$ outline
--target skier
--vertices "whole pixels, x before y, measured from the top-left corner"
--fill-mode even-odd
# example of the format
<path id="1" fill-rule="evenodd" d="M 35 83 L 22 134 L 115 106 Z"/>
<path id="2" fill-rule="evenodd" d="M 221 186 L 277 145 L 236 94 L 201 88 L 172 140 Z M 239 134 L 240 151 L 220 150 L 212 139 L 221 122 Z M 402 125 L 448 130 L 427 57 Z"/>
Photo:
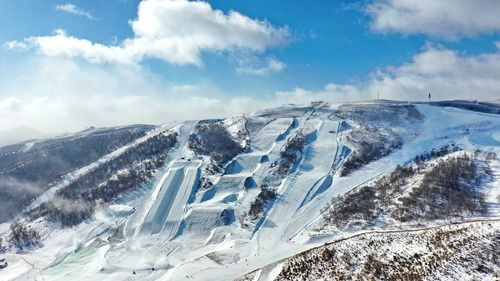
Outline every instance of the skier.
<path id="1" fill-rule="evenodd" d="M 431 93 L 428 94 L 429 104 L 431 103 Z"/>

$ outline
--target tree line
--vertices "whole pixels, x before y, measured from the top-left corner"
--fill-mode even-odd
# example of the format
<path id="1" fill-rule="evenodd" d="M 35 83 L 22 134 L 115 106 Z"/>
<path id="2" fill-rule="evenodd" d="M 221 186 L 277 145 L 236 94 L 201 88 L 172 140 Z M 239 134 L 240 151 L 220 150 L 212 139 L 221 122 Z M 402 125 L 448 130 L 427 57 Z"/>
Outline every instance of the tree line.
<path id="1" fill-rule="evenodd" d="M 167 151 L 177 143 L 177 132 L 164 132 L 149 138 L 145 141 L 135 146 L 130 147 L 118 156 L 100 165 L 74 181 L 64 188 L 58 191 L 53 199 L 32 210 L 28 215 L 32 219 L 43 217 L 50 221 L 57 222 L 64 226 L 74 226 L 91 217 L 98 206 L 112 201 L 124 194 L 142 185 L 154 175 L 155 171 L 164 165 Z"/>

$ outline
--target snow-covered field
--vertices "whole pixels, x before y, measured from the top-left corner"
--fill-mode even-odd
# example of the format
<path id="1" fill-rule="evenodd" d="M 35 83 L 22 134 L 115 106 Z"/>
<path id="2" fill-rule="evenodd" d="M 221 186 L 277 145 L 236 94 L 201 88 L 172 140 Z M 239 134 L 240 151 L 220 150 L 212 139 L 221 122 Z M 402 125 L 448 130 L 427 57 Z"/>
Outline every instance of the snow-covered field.
<path id="1" fill-rule="evenodd" d="M 500 275 L 500 262 L 497 256 L 497 250 L 500 243 L 500 221 L 496 219 L 485 220 L 413 229 L 386 231 L 369 231 L 333 241 L 326 245 L 315 248 L 288 259 L 277 262 L 249 274 L 245 278 L 249 280 L 497 280 Z"/>
<path id="2" fill-rule="evenodd" d="M 253 127 L 249 128 L 250 146 L 227 164 L 225 173 L 213 175 L 213 186 L 200 189 L 199 185 L 209 157 L 196 155 L 188 149 L 188 138 L 197 122 L 187 122 L 172 126 L 179 134 L 178 146 L 167 155 L 169 163 L 155 175 L 151 184 L 140 188 L 109 206 L 98 211 L 93 219 L 72 228 L 61 229 L 56 226 L 39 221 L 33 223 L 43 234 L 43 246 L 30 252 L 22 253 L 8 252 L 9 267 L 0 271 L 0 280 L 13 280 L 18 278 L 40 280 L 234 280 L 260 268 L 258 280 L 271 279 L 278 275 L 284 263 L 277 262 L 340 237 L 336 235 L 311 236 L 311 231 L 322 214 L 322 210 L 333 196 L 342 194 L 378 178 L 396 167 L 411 162 L 416 155 L 453 142 L 468 151 L 478 149 L 500 153 L 500 116 L 457 109 L 415 105 L 424 118 L 421 124 L 404 124 L 404 129 L 392 128 L 405 136 L 403 146 L 387 156 L 368 164 L 344 177 L 340 177 L 339 168 L 352 149 L 345 136 L 359 123 L 331 116 L 337 106 L 320 105 L 308 107 L 287 107 L 260 112 L 247 117 L 253 120 Z M 299 131 L 310 134 L 301 157 L 276 189 L 277 198 L 265 210 L 262 218 L 253 229 L 243 228 L 240 220 L 259 193 L 259 187 L 276 161 L 280 159 L 282 149 L 288 138 Z M 497 159 L 492 165 L 495 179 L 486 186 L 487 201 L 492 207 L 491 217 L 499 215 L 497 198 L 500 193 L 500 163 Z M 246 188 L 244 183 L 249 176 L 255 181 L 256 187 Z M 50 191 L 34 204 L 38 204 L 55 191 Z"/>

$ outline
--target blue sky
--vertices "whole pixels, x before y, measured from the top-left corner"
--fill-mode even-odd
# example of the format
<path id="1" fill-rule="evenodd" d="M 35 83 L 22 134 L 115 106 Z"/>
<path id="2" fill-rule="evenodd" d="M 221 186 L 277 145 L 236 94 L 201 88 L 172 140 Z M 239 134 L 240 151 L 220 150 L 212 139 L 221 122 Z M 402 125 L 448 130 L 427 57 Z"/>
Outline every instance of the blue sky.
<path id="1" fill-rule="evenodd" d="M 438 43 L 460 51 L 472 54 L 496 49 L 493 43 L 498 36 L 479 36 L 451 41 L 423 35 L 380 34 L 369 29 L 370 17 L 362 12 L 362 2 L 350 1 L 309 1 L 305 0 L 285 1 L 243 1 L 219 0 L 209 2 L 213 8 L 224 11 L 235 10 L 249 17 L 268 21 L 277 26 L 289 26 L 291 33 L 290 43 L 268 52 L 288 64 L 285 71 L 276 75 L 256 78 L 236 74 L 230 58 L 208 53 L 204 55 L 205 66 L 201 68 L 189 66 L 173 66 L 163 62 L 152 60 L 144 63 L 157 72 L 165 75 L 174 83 L 193 83 L 209 80 L 229 91 L 236 91 L 240 88 L 251 89 L 263 94 L 295 87 L 301 87 L 317 89 L 330 82 L 345 83 L 362 80 L 375 69 L 404 63 L 421 50 L 426 42 Z M 95 16 L 95 20 L 58 11 L 53 7 L 69 2 L 52 0 L 47 1 L 21 0 L 23 1 L 3 1 L 0 5 L 0 25 L 4 27 L 0 35 L 0 41 L 5 42 L 35 35 L 50 35 L 54 30 L 62 28 L 73 36 L 104 44 L 109 44 L 134 36 L 128 21 L 137 17 L 137 8 L 139 1 L 125 0 L 109 0 L 73 1 L 70 2 Z M 7 58 L 17 55 L 4 49 L 1 56 Z"/>
<path id="2" fill-rule="evenodd" d="M 381 91 L 386 98 L 419 99 L 428 91 L 436 92 L 437 98 L 474 98 L 488 100 L 499 98 L 497 68 L 500 22 L 500 3 L 494 0 L 446 0 L 438 2 L 427 0 L 305 1 L 263 1 L 210 0 L 202 3 L 185 0 L 149 0 L 142 4 L 136 0 L 18 0 L 0 2 L 0 73 L 6 86 L 0 89 L 0 107 L 13 111 L 0 116 L 9 126 L 36 126 L 52 132 L 50 117 L 33 125 L 39 115 L 60 116 L 66 107 L 78 106 L 67 102 L 89 96 L 97 100 L 109 98 L 111 112 L 126 112 L 130 118 L 119 118 L 102 115 L 102 108 L 93 112 L 91 104 L 77 116 L 69 116 L 63 130 L 73 130 L 89 125 L 114 125 L 133 121 L 153 123 L 167 122 L 175 119 L 207 117 L 241 112 L 284 103 L 323 99 L 334 101 L 347 101 L 373 98 L 375 92 Z M 162 99 L 166 106 L 179 108 L 179 112 L 163 113 L 160 109 L 153 118 L 149 113 L 133 111 L 137 106 L 131 101 L 123 105 L 123 100 L 139 100 L 146 109 L 148 101 Z M 63 70 L 69 77 L 58 79 L 47 73 Z M 57 102 L 44 107 L 43 103 L 51 99 Z M 64 88 L 80 83 L 82 88 Z M 138 87 L 119 88 L 128 83 Z M 108 77 L 107 81 L 100 81 L 98 77 Z M 472 74 L 466 75 L 468 68 Z"/>

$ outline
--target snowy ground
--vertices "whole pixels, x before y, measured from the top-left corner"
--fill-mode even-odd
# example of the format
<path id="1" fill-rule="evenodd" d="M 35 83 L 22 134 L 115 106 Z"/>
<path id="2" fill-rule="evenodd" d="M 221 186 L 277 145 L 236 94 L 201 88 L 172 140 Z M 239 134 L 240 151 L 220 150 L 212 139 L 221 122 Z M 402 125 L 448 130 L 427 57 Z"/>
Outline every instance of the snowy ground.
<path id="1" fill-rule="evenodd" d="M 175 128 L 179 133 L 179 144 L 169 155 L 169 164 L 156 174 L 152 182 L 118 201 L 116 205 L 100 211 L 93 220 L 70 229 L 59 229 L 49 225 L 45 235 L 44 246 L 30 253 L 22 254 L 8 253 L 13 264 L 0 272 L 0 280 L 9 280 L 20 276 L 42 280 L 233 280 L 248 273 L 334 239 L 328 236 L 312 240 L 309 232 L 314 222 L 320 218 L 322 209 L 333 196 L 347 192 L 394 169 L 396 165 L 408 163 L 418 154 L 451 142 L 457 143 L 470 150 L 477 149 L 500 152 L 500 116 L 447 108 L 418 105 L 418 109 L 425 117 L 424 123 L 413 131 L 403 148 L 344 177 L 340 177 L 337 169 L 349 152 L 344 136 L 351 127 L 343 125 L 343 120 L 329 118 L 332 109 L 318 106 L 301 108 L 288 107 L 259 113 L 264 124 L 252 137 L 249 149 L 235 158 L 227 171 L 216 179 L 212 188 L 196 190 L 205 158 L 193 156 L 187 148 L 187 140 L 196 122 L 185 122 Z M 258 188 L 244 189 L 244 180 L 251 176 L 258 185 L 267 174 L 271 164 L 280 157 L 280 151 L 287 137 L 300 130 L 315 135 L 306 145 L 303 158 L 277 189 L 278 198 L 266 212 L 263 222 L 253 231 L 241 228 L 238 218 L 247 211 L 250 203 L 258 195 Z M 497 197 L 500 193 L 500 164 L 497 160 L 492 166 L 496 180 L 488 185 L 488 202 L 497 207 Z M 276 276 L 281 264 L 268 268 L 260 276 Z M 225 210 L 234 217 L 228 223 L 221 219 L 221 213 Z M 498 206 L 492 215 L 496 216 L 500 210 Z M 48 227 L 41 221 L 40 227 Z"/>
<path id="2" fill-rule="evenodd" d="M 499 219 L 480 220 L 468 222 L 410 229 L 386 231 L 369 231 L 333 241 L 329 244 L 312 249 L 291 258 L 274 263 L 245 276 L 246 280 L 426 280 L 497 280 L 499 276 L 500 264 L 496 254 L 500 241 L 500 223 Z"/>

